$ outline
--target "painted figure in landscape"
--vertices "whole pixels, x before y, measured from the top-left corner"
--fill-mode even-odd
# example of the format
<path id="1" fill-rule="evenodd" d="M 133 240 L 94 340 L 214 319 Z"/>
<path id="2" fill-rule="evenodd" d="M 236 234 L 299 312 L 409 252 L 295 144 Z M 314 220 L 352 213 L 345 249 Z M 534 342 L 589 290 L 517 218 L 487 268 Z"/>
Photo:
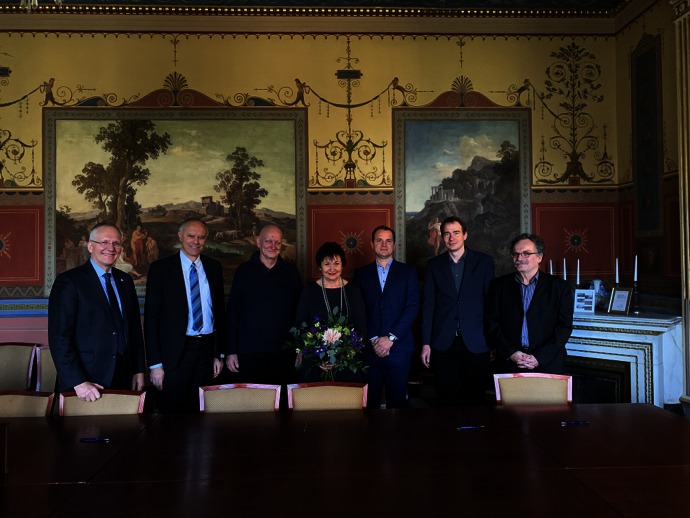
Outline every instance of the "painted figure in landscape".
<path id="1" fill-rule="evenodd" d="M 81 120 L 60 120 L 57 125 L 56 195 L 59 209 L 56 213 L 56 242 L 64 244 L 64 250 L 56 260 L 56 273 L 84 264 L 90 257 L 70 253 L 70 249 L 99 222 L 116 223 L 123 231 L 122 252 L 115 267 L 128 274 L 140 290 L 144 289 L 151 264 L 179 252 L 179 223 L 191 217 L 201 219 L 209 230 L 204 253 L 221 262 L 224 280 L 230 285 L 235 269 L 256 250 L 256 237 L 266 225 L 275 225 L 283 234 L 282 256 L 292 263 L 296 261 L 295 172 L 295 145 L 294 124 L 290 121 L 245 121 L 119 120 L 103 121 Z M 93 146 L 84 146 L 91 139 Z"/>

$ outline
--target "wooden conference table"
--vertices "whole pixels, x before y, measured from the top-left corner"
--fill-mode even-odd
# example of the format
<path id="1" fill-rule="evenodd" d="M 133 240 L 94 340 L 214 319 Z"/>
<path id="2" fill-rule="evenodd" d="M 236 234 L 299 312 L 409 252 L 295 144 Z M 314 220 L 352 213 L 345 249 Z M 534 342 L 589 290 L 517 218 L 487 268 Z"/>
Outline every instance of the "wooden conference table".
<path id="1" fill-rule="evenodd" d="M 690 505 L 690 421 L 647 404 L 545 406 L 444 409 L 425 408 L 381 411 L 334 411 L 269 414 L 154 415 L 8 419 L 9 471 L 0 485 L 0 517 L 122 517 L 129 514 L 146 517 L 265 516 L 497 516 L 509 513 L 519 516 L 621 517 L 688 516 Z M 562 421 L 589 421 L 589 426 L 561 426 Z M 109 438 L 109 442 L 81 443 L 83 437 Z"/>

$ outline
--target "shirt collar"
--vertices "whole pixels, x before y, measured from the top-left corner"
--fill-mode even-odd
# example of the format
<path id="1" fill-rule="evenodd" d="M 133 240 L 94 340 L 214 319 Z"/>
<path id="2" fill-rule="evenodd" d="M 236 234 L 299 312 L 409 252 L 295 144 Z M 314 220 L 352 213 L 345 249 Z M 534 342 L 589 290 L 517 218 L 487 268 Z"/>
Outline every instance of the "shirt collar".
<path id="1" fill-rule="evenodd" d="M 529 285 L 536 284 L 538 280 L 539 275 L 539 271 L 538 269 L 535 275 L 530 281 Z M 515 277 L 517 282 L 524 286 L 524 285 L 520 276 L 519 273 L 516 273 L 516 277 Z"/>
<path id="2" fill-rule="evenodd" d="M 384 269 L 378 262 L 379 261 L 375 261 L 378 270 L 385 271 L 389 271 L 392 264 L 394 260 L 395 259 L 391 258 L 387 265 L 387 268 Z"/>
<path id="3" fill-rule="evenodd" d="M 192 263 L 192 262 L 182 251 L 180 251 L 180 255 L 182 266 L 187 271 Z M 197 269 L 201 266 L 201 257 L 199 256 L 194 262 L 195 265 Z"/>
<path id="4" fill-rule="evenodd" d="M 101 277 L 108 272 L 107 272 L 93 261 L 93 259 L 90 259 L 90 261 L 99 278 Z"/>
<path id="5" fill-rule="evenodd" d="M 467 249 L 465 248 L 462 255 L 458 261 L 458 263 L 461 261 L 465 261 L 466 259 L 466 257 Z M 452 257 L 450 253 L 448 252 L 449 261 L 454 264 L 456 264 Z"/>

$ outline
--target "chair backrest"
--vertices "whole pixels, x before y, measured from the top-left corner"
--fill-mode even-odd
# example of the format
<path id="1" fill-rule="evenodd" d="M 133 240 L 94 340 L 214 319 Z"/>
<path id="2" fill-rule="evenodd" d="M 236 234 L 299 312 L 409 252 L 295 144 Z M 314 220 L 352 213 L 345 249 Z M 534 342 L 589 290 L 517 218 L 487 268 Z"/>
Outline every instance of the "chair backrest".
<path id="1" fill-rule="evenodd" d="M 277 385 L 247 384 L 228 384 L 224 385 L 208 386 L 199 388 L 200 406 L 200 412 L 205 413 L 253 412 L 274 412 L 279 410 L 281 387 Z"/>
<path id="2" fill-rule="evenodd" d="M 101 397 L 95 401 L 91 402 L 86 402 L 77 397 L 75 392 L 64 393 L 60 394 L 59 413 L 60 416 L 103 415 L 136 414 L 141 414 L 143 410 L 146 393 L 138 391 L 100 390 Z"/>
<path id="3" fill-rule="evenodd" d="M 54 393 L 50 392 L 20 391 L 12 390 L 4 390 L 0 392 L 0 418 L 17 417 L 40 417 L 49 416 L 53 403 Z"/>
<path id="4" fill-rule="evenodd" d="M 36 364 L 37 368 L 36 381 L 36 391 L 55 391 L 55 387 L 57 378 L 57 374 L 54 362 L 48 346 L 39 346 L 36 351 Z"/>
<path id="5" fill-rule="evenodd" d="M 0 390 L 25 390 L 31 387 L 31 381 L 33 361 L 37 345 L 32 343 L 6 342 L 8 343 L 0 343 Z"/>
<path id="6" fill-rule="evenodd" d="M 515 374 L 494 374 L 497 405 L 540 405 L 567 404 L 572 402 L 572 376 L 535 373 L 519 373 Z"/>
<path id="7" fill-rule="evenodd" d="M 289 408 L 295 410 L 322 410 L 345 409 L 361 409 L 366 407 L 367 401 L 367 391 L 368 385 L 356 383 L 324 382 L 297 384 L 288 385 L 288 398 Z"/>

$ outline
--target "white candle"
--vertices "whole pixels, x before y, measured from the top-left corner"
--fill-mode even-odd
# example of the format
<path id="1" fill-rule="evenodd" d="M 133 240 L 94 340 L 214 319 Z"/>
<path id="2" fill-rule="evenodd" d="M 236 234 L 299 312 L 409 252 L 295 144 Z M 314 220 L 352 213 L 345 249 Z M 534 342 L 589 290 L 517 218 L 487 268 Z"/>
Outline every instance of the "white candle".
<path id="1" fill-rule="evenodd" d="M 563 279 L 566 280 L 566 262 L 565 257 L 563 261 L 564 268 L 564 272 L 563 272 L 564 274 Z"/>
<path id="2" fill-rule="evenodd" d="M 553 275 L 553 269 L 552 260 L 550 260 L 550 274 Z"/>
<path id="3" fill-rule="evenodd" d="M 635 283 L 637 280 L 637 254 L 635 257 L 635 261 L 634 278 Z"/>
<path id="4" fill-rule="evenodd" d="M 576 285 L 578 285 L 579 287 L 580 281 L 580 275 L 579 260 L 578 258 L 577 264 L 577 268 Z"/>
<path id="5" fill-rule="evenodd" d="M 618 262 L 618 258 L 616 258 L 616 262 L 615 279 L 617 285 L 619 282 L 619 277 Z"/>

